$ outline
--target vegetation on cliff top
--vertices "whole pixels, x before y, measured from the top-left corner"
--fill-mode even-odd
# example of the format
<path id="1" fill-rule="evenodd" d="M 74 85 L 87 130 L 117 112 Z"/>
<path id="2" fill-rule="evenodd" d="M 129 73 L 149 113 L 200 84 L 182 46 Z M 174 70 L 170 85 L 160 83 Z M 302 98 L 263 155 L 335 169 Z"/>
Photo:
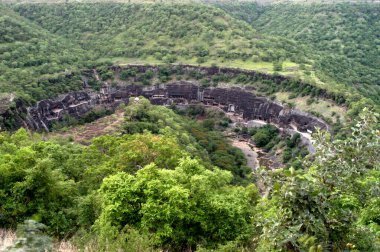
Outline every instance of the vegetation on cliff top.
<path id="1" fill-rule="evenodd" d="M 294 42 L 288 40 L 260 35 L 246 23 L 235 19 L 216 7 L 208 5 L 142 4 L 98 3 L 94 4 L 71 3 L 73 4 L 22 4 L 10 6 L 18 15 L 5 6 L 1 7 L 8 20 L 23 20 L 19 25 L 22 29 L 42 35 L 37 37 L 32 36 L 35 46 L 28 46 L 22 50 L 14 52 L 7 47 L 23 42 L 23 32 L 4 23 L 4 30 L 12 29 L 12 33 L 7 34 L 12 43 L 4 43 L 4 51 L 1 55 L 6 65 L 2 66 L 4 86 L 0 91 L 27 95 L 35 100 L 64 92 L 62 88 L 75 89 L 81 87 L 77 82 L 67 85 L 57 85 L 41 82 L 50 82 L 49 78 L 55 73 L 69 74 L 72 70 L 101 64 L 111 61 L 115 63 L 184 63 L 227 66 L 246 68 L 271 73 L 275 71 L 292 75 L 301 72 L 297 62 L 301 63 L 307 60 Z M 54 48 L 42 47 L 43 44 L 54 45 Z M 12 59 L 18 57 L 17 63 Z"/>
<path id="2" fill-rule="evenodd" d="M 360 93 L 378 102 L 379 92 L 378 68 L 379 60 L 377 30 L 378 17 L 376 16 L 378 5 L 363 4 L 359 5 L 342 4 L 334 5 L 295 5 L 291 7 L 279 5 L 260 7 L 253 3 L 228 3 L 213 5 L 175 4 L 81 3 L 67 4 L 19 4 L 10 6 L 18 15 L 5 6 L 1 6 L 3 31 L 13 31 L 3 36 L 1 51 L 2 65 L 1 92 L 14 92 L 20 95 L 26 95 L 33 101 L 69 90 L 80 88 L 80 82 L 74 82 L 69 85 L 55 85 L 47 80 L 58 73 L 67 74 L 76 69 L 111 61 L 118 64 L 129 63 L 183 63 L 237 67 L 272 73 L 276 72 L 302 79 L 322 88 L 344 93 L 348 90 L 339 84 L 353 87 Z M 336 33 L 334 27 L 340 27 Z"/>
<path id="3" fill-rule="evenodd" d="M 380 72 L 379 68 L 380 62 L 380 15 L 380 4 L 363 3 L 359 4 L 340 3 L 336 4 L 315 4 L 311 5 L 293 4 L 280 4 L 261 7 L 254 3 L 230 3 L 218 5 L 235 17 L 250 23 L 257 31 L 263 34 L 283 37 L 295 41 L 302 46 L 305 53 L 310 60 L 318 78 L 325 83 L 332 83 L 336 82 L 345 84 L 350 87 L 354 87 L 358 92 L 370 98 L 380 104 Z"/>
<path id="4" fill-rule="evenodd" d="M 151 5 L 133 4 L 100 3 L 96 4 L 16 5 L 14 9 L 22 15 L 48 30 L 54 33 L 78 42 L 84 49 L 93 51 L 98 59 L 105 57 L 111 58 L 119 57 L 145 59 L 148 64 L 150 59 L 170 63 L 183 61 L 200 63 L 215 60 L 219 62 L 238 60 L 245 60 L 249 62 L 267 62 L 291 60 L 296 57 L 298 52 L 295 44 L 278 38 L 264 37 L 258 34 L 247 24 L 231 17 L 221 10 L 210 5 L 192 5 L 158 4 Z"/>

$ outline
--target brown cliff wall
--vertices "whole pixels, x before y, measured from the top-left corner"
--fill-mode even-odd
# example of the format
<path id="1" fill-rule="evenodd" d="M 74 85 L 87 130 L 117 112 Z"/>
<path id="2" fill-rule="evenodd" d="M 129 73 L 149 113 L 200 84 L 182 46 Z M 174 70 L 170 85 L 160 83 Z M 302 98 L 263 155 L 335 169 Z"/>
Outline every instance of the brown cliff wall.
<path id="1" fill-rule="evenodd" d="M 119 103 L 127 103 L 130 97 L 143 96 L 149 99 L 153 104 L 160 105 L 183 104 L 191 104 L 196 103 L 221 107 L 224 110 L 242 114 L 244 119 L 251 120 L 258 119 L 273 123 L 285 128 L 293 128 L 294 126 L 301 131 L 314 131 L 315 128 L 328 129 L 328 125 L 320 119 L 306 113 L 299 111 L 285 108 L 282 104 L 272 101 L 264 97 L 259 97 L 248 91 L 241 88 L 203 88 L 193 83 L 180 81 L 164 85 L 145 87 L 134 85 L 119 87 L 112 87 L 105 86 L 98 92 L 86 91 L 74 92 L 52 99 L 39 101 L 36 106 L 28 108 L 28 113 L 25 121 L 29 128 L 35 130 L 49 130 L 53 123 L 62 120 L 65 115 L 67 115 L 79 118 L 96 107 L 102 106 L 113 110 Z"/>

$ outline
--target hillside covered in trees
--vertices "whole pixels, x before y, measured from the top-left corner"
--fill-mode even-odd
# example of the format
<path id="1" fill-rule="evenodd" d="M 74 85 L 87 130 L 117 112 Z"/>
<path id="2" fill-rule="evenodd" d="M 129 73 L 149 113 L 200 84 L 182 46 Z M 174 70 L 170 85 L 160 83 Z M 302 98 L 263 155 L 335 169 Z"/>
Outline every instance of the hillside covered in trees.
<path id="1" fill-rule="evenodd" d="M 351 88 L 378 103 L 379 90 L 378 69 L 378 30 L 377 4 L 298 5 L 290 6 L 286 5 L 260 6 L 251 2 L 233 3 L 227 2 L 204 5 L 198 4 L 165 4 L 107 3 L 83 4 L 79 3 L 37 4 L 22 4 L 3 6 L 4 31 L 12 30 L 12 34 L 4 34 L 4 39 L 26 43 L 30 38 L 19 29 L 45 34 L 37 37 L 36 46 L 13 51 L 10 43 L 3 41 L 2 67 L 4 86 L 0 92 L 14 92 L 35 101 L 39 99 L 62 93 L 59 87 L 51 83 L 46 84 L 51 77 L 59 79 L 52 82 L 59 82 L 60 76 L 85 68 L 111 62 L 115 64 L 139 63 L 146 64 L 162 64 L 181 63 L 199 65 L 214 65 L 256 70 L 272 74 L 277 73 L 306 81 L 320 88 L 340 93 L 352 94 Z M 15 75 L 13 70 L 24 73 L 23 86 L 11 78 Z M 48 50 L 40 44 L 50 40 L 56 44 L 53 50 Z M 72 83 L 64 90 L 81 88 L 77 83 Z M 10 60 L 22 56 L 22 60 L 15 61 Z M 53 63 L 47 69 L 46 61 Z M 68 54 L 68 47 L 72 53 Z"/>
<path id="2" fill-rule="evenodd" d="M 310 5 L 294 4 L 281 4 L 265 6 L 260 6 L 254 3 L 231 3 L 218 5 L 232 15 L 249 23 L 260 33 L 277 36 L 293 40 L 302 45 L 318 76 L 322 81 L 327 83 L 334 82 L 343 83 L 353 87 L 361 93 L 379 103 L 380 91 L 379 67 L 380 61 L 380 18 L 379 14 L 380 4 L 359 3 L 355 4 L 344 3 L 334 4 L 314 4 Z"/>
<path id="3" fill-rule="evenodd" d="M 101 64 L 105 62 L 124 63 L 141 63 L 154 64 L 183 63 L 237 67 L 256 70 L 269 73 L 278 72 L 287 75 L 303 76 L 302 71 L 296 66 L 306 60 L 302 50 L 298 48 L 296 43 L 285 39 L 264 36 L 258 33 L 245 22 L 235 19 L 213 5 L 151 4 L 106 3 L 88 4 L 73 3 L 71 4 L 23 4 L 8 6 L 17 12 L 21 17 L 6 8 L 8 19 L 22 19 L 25 25 L 29 25 L 36 29 L 44 30 L 47 36 L 61 41 L 59 52 L 64 54 L 66 46 L 73 50 L 69 57 L 75 57 L 64 70 L 71 71 L 77 69 Z M 32 73 L 37 77 L 30 85 L 36 86 L 41 77 L 37 71 Z M 49 56 L 41 52 L 39 57 L 45 57 L 68 61 L 70 59 Z M 27 66 L 23 63 L 14 67 L 23 70 Z M 18 41 L 17 29 L 13 29 L 16 33 L 7 36 L 16 36 L 13 41 Z M 12 75 L 8 68 L 3 67 L 3 72 Z M 24 93 L 30 94 L 33 90 L 24 89 Z M 49 68 L 50 73 L 61 69 Z M 27 48 L 22 53 L 27 54 L 31 48 Z M 37 60 L 34 65 L 41 68 Z M 43 35 L 39 40 L 44 41 Z M 61 67 L 66 65 L 62 61 Z M 16 90 L 3 90 L 7 92 Z"/>
<path id="4" fill-rule="evenodd" d="M 1 5 L 0 6 L 0 84 L 1 82 L 0 92 L 13 93 L 23 96 L 28 96 L 25 98 L 36 100 L 66 92 L 76 87 L 68 85 L 52 86 L 42 82 L 44 81 L 36 82 L 37 78 L 43 79 L 56 74 L 65 72 L 68 69 L 75 69 L 78 63 L 79 59 L 83 60 L 84 52 L 81 48 L 70 42 L 70 41 L 54 35 L 29 21 Z"/>

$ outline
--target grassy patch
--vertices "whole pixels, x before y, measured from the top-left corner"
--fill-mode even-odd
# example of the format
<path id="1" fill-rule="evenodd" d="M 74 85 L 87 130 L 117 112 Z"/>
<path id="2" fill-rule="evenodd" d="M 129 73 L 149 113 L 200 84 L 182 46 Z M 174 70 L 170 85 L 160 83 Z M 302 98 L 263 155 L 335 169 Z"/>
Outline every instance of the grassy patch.
<path id="1" fill-rule="evenodd" d="M 272 74 L 274 73 L 273 66 L 273 62 L 258 62 L 238 60 L 220 61 L 216 59 L 211 59 L 203 63 L 199 64 L 195 58 L 187 58 L 179 57 L 177 61 L 172 64 L 186 64 L 203 66 L 207 66 L 209 67 L 215 65 L 221 67 L 226 67 L 237 68 L 247 70 L 252 70 L 263 73 Z M 299 64 L 289 61 L 285 61 L 283 64 L 283 71 L 278 72 L 278 74 L 285 76 L 294 78 L 299 79 L 316 86 L 330 91 L 336 91 L 336 87 L 343 88 L 343 85 L 336 84 L 326 83 L 320 80 L 316 75 L 314 71 L 310 71 L 310 75 L 306 75 L 300 68 Z M 152 56 L 149 56 L 143 59 L 139 58 L 113 57 L 115 58 L 102 58 L 97 61 L 100 62 L 111 62 L 116 65 L 120 65 L 121 66 L 131 64 L 152 64 L 156 65 L 167 64 L 163 61 L 157 59 Z"/>
<path id="2" fill-rule="evenodd" d="M 312 111 L 322 115 L 326 118 L 330 118 L 335 123 L 338 115 L 340 118 L 340 120 L 344 122 L 345 120 L 346 109 L 343 107 L 337 105 L 333 102 L 329 100 L 315 98 L 314 102 L 310 103 L 311 96 L 298 97 L 292 98 L 290 92 L 276 92 L 276 100 L 283 102 L 289 103 L 293 103 L 297 109 L 304 111 Z"/>

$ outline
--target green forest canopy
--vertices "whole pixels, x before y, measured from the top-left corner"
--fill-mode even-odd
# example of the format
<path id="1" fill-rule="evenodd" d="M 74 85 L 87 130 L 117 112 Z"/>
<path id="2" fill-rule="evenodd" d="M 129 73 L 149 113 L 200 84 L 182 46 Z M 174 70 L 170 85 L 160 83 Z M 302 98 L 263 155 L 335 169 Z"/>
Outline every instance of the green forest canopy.
<path id="1" fill-rule="evenodd" d="M 285 74 L 294 74 L 295 68 L 303 77 L 302 70 L 296 67 L 298 63 L 307 62 L 307 58 L 294 42 L 278 38 L 264 36 L 258 33 L 245 22 L 235 19 L 216 7 L 205 5 L 147 4 L 124 4 L 108 3 L 86 4 L 75 3 L 71 4 L 20 4 L 11 6 L 17 13 L 2 5 L 1 10 L 4 14 L 1 30 L 13 30 L 4 37 L 7 41 L 1 41 L 2 54 L 0 56 L 3 61 L 0 69 L 3 83 L 0 92 L 15 92 L 19 95 L 27 95 L 34 100 L 62 93 L 64 88 L 73 90 L 79 88 L 77 84 L 72 84 L 62 87 L 40 84 L 38 80 L 47 78 L 53 75 L 66 75 L 75 70 L 102 64 L 107 61 L 130 63 L 183 63 L 230 66 L 255 69 L 266 72 L 281 71 Z M 10 49 L 21 44 L 25 45 L 23 50 Z M 55 45 L 49 50 L 48 45 Z"/>
<path id="2" fill-rule="evenodd" d="M 22 17 L 10 10 L 0 5 L 0 92 L 9 93 L 15 93 L 18 95 L 28 95 L 28 98 L 36 100 L 66 92 L 75 88 L 71 85 L 49 86 L 39 85 L 36 80 L 38 78 L 42 79 L 55 74 L 66 71 L 66 69 L 75 69 L 78 65 L 78 61 L 83 60 L 84 55 L 84 51 L 79 47 L 67 40 L 52 34 Z"/>
<path id="3" fill-rule="evenodd" d="M 261 7 L 254 3 L 230 3 L 218 5 L 235 17 L 249 23 L 259 32 L 263 34 L 277 36 L 293 40 L 303 46 L 304 52 L 313 63 L 313 67 L 321 80 L 327 83 L 334 82 L 343 83 L 353 87 L 361 93 L 379 103 L 380 91 L 380 72 L 379 68 L 380 60 L 380 4 L 373 3 L 350 4 L 346 3 L 332 4 L 314 4 L 310 5 L 296 4 L 279 4 Z"/>

